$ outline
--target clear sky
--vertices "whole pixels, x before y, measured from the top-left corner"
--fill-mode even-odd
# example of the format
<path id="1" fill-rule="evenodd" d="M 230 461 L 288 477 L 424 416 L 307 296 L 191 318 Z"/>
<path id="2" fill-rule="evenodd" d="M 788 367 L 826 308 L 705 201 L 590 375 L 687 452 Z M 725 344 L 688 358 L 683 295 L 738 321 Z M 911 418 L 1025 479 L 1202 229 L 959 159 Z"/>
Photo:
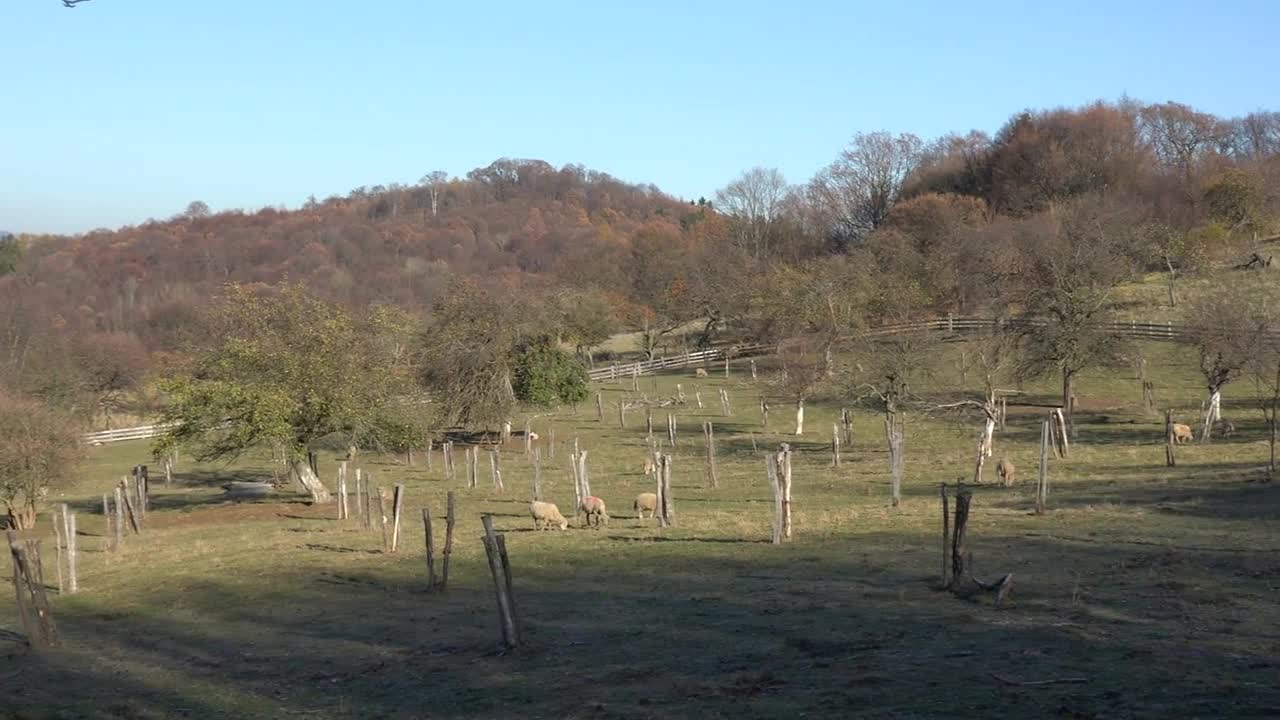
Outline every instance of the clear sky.
<path id="1" fill-rule="evenodd" d="M 311 193 L 320 198 L 366 184 L 412 183 L 435 168 L 459 175 L 504 155 L 583 165 L 688 198 L 708 195 L 752 165 L 777 166 L 793 182 L 802 182 L 832 159 L 855 131 L 912 131 L 928 139 L 950 130 L 996 130 L 1014 111 L 1129 96 L 1144 101 L 1177 100 L 1223 116 L 1280 107 L 1280 2 L 968 2 L 600 2 L 425 2 L 421 0 L 94 0 L 68 10 L 57 0 L 0 0 L 0 228 L 18 232 L 76 232 L 171 216 L 199 198 L 216 210 L 299 204 Z"/>

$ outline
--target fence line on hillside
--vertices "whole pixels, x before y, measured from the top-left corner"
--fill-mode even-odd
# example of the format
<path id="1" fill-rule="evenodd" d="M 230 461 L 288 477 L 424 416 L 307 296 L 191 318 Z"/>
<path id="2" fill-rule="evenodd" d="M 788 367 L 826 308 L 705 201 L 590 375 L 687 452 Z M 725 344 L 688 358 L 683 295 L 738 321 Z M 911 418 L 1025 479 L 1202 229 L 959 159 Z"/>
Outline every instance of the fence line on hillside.
<path id="1" fill-rule="evenodd" d="M 687 367 L 697 364 L 774 354 L 778 349 L 778 344 L 754 343 L 719 347 L 648 360 L 610 365 L 590 370 L 587 375 L 591 381 L 619 380 L 638 375 L 649 375 L 661 370 Z M 862 337 L 880 337 L 929 331 L 943 331 L 954 335 L 1003 327 L 1017 329 L 1047 324 L 1046 320 L 1019 318 L 1007 319 L 947 316 L 949 317 L 879 326 L 862 333 Z M 1180 342 L 1190 340 L 1192 333 L 1187 326 L 1174 322 L 1110 321 L 1099 326 L 1110 334 L 1137 339 Z M 87 433 L 81 437 L 86 444 L 97 444 L 151 438 L 161 435 L 176 424 L 155 424 L 144 426 Z"/>

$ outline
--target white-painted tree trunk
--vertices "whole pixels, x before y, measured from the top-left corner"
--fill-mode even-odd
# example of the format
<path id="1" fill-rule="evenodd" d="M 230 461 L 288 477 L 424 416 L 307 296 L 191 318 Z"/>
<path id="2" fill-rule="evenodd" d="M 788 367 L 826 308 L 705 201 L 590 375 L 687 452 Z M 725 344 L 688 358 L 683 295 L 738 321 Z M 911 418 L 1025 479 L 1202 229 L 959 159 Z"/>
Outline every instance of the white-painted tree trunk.
<path id="1" fill-rule="evenodd" d="M 804 400 L 797 401 L 796 412 L 796 420 L 795 435 L 799 436 L 803 434 L 804 418 Z"/>
<path id="2" fill-rule="evenodd" d="M 1221 398 L 1221 394 L 1220 390 L 1216 390 L 1211 393 L 1209 400 L 1202 431 L 1201 442 L 1208 442 L 1211 436 L 1213 426 L 1221 417 L 1220 410 Z"/>
<path id="3" fill-rule="evenodd" d="M 993 436 L 996 425 L 996 420 L 992 417 L 988 417 L 985 423 L 981 444 L 981 451 L 984 457 L 988 458 L 992 456 L 993 452 Z"/>
<path id="4" fill-rule="evenodd" d="M 320 504 L 328 503 L 332 498 L 330 493 L 310 467 L 304 457 L 291 461 L 291 470 L 300 483 L 311 495 L 313 502 Z"/>

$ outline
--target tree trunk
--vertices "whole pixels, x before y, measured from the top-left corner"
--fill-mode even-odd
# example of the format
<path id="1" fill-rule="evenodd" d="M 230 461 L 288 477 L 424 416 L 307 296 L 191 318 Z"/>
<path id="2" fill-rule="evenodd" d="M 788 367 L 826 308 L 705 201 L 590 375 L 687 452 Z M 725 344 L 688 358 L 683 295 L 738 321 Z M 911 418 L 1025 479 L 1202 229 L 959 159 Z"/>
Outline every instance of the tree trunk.
<path id="1" fill-rule="evenodd" d="M 1217 388 L 1211 388 L 1201 438 L 1201 443 L 1208 443 L 1211 438 L 1213 424 L 1220 419 L 1221 390 L 1218 386 Z"/>
<path id="2" fill-rule="evenodd" d="M 328 503 L 332 498 L 330 493 L 312 470 L 305 458 L 299 458 L 292 461 L 291 470 L 300 483 L 310 494 L 313 502 L 319 504 Z"/>
<path id="3" fill-rule="evenodd" d="M 1074 389 L 1074 372 L 1063 370 L 1063 408 L 1066 420 L 1066 430 L 1071 437 L 1075 438 L 1074 415 L 1075 398 Z"/>
<path id="4" fill-rule="evenodd" d="M 1276 467 L 1277 422 L 1276 409 L 1274 406 L 1268 420 L 1268 439 L 1269 447 L 1268 480 L 1273 477 Z"/>
<path id="5" fill-rule="evenodd" d="M 800 437 L 803 433 L 804 417 L 804 399 L 797 400 L 796 409 L 796 420 L 795 435 Z"/>

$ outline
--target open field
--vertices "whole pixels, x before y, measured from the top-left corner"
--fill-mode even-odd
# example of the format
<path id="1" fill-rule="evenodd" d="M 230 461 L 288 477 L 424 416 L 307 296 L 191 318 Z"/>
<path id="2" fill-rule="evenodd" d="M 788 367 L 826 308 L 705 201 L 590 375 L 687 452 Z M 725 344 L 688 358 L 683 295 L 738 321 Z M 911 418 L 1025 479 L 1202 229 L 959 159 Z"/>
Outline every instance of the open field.
<path id="1" fill-rule="evenodd" d="M 759 395 L 766 389 L 737 368 L 732 378 L 694 379 L 692 371 L 640 380 L 642 392 L 672 396 L 679 381 L 686 392 L 673 482 L 678 527 L 662 530 L 632 517 L 631 498 L 652 486 L 640 470 L 645 447 L 644 412 L 631 411 L 626 429 L 618 427 L 616 401 L 631 394 L 631 380 L 603 385 L 605 422 L 596 422 L 594 403 L 532 421 L 545 451 L 552 426 L 560 447 L 544 464 L 544 494 L 566 510 L 573 503 L 565 443 L 576 436 L 589 454 L 593 492 L 609 501 L 613 518 L 606 529 L 535 533 L 528 515 L 529 469 L 518 438 L 502 452 L 506 493 L 494 494 L 483 457 L 479 490 L 465 490 L 463 477 L 446 483 L 438 453 L 433 471 L 386 456 L 360 460 L 379 485 L 407 484 L 406 541 L 395 556 L 381 553 L 381 536 L 292 494 L 267 503 L 222 504 L 219 485 L 229 479 L 271 476 L 265 454 L 227 466 L 180 463 L 174 488 L 155 487 L 148 529 L 117 554 L 105 554 L 99 495 L 133 464 L 149 460 L 145 442 L 95 448 L 86 481 L 61 497 L 80 513 L 81 594 L 52 599 L 66 648 L 36 658 L 17 639 L 12 593 L 0 593 L 0 717 L 673 718 L 881 717 L 1260 718 L 1280 715 L 1280 512 L 1279 487 L 1259 480 L 1266 453 L 1260 414 L 1248 407 L 1245 384 L 1227 386 L 1224 405 L 1240 432 L 1228 441 L 1179 449 L 1177 468 L 1165 468 L 1161 419 L 1140 413 L 1141 387 L 1126 369 L 1091 372 L 1080 381 L 1079 445 L 1051 467 L 1050 513 L 1031 515 L 1041 408 L 1010 406 L 1010 427 L 997 436 L 995 456 L 1016 461 L 1022 482 L 1014 489 L 994 487 L 994 461 L 974 499 L 968 537 L 979 577 L 1015 573 L 1012 601 L 1003 608 L 937 591 L 941 559 L 938 483 L 971 477 L 976 424 L 908 416 L 904 507 L 890 509 L 883 425 L 869 408 L 856 411 L 855 445 L 833 469 L 828 444 L 840 401 L 811 402 L 803 439 L 782 435 L 793 423 L 791 407 L 773 397 L 769 432 L 760 426 Z M 501 653 L 493 593 L 479 537 L 479 514 L 492 512 L 507 535 L 527 649 Z M 1203 394 L 1190 352 L 1175 345 L 1145 346 L 1160 403 L 1192 423 Z M 795 459 L 795 539 L 779 547 L 768 544 L 772 498 L 749 432 L 763 449 L 792 441 Z M 425 594 L 421 507 L 442 519 L 448 489 L 459 495 L 459 528 L 448 593 Z M 720 454 L 720 488 L 706 488 L 700 422 L 715 421 Z M 1027 386 L 1029 403 L 1055 403 L 1053 382 Z M 956 389 L 959 375 L 948 369 L 923 387 Z M 336 455 L 321 454 L 321 476 L 332 489 Z M 735 415 L 720 417 L 718 388 L 730 391 Z M 655 429 L 664 428 L 665 410 L 654 410 Z M 1013 686 L 1065 678 L 1083 682 Z M 692 403 L 697 382 L 706 408 Z"/>

